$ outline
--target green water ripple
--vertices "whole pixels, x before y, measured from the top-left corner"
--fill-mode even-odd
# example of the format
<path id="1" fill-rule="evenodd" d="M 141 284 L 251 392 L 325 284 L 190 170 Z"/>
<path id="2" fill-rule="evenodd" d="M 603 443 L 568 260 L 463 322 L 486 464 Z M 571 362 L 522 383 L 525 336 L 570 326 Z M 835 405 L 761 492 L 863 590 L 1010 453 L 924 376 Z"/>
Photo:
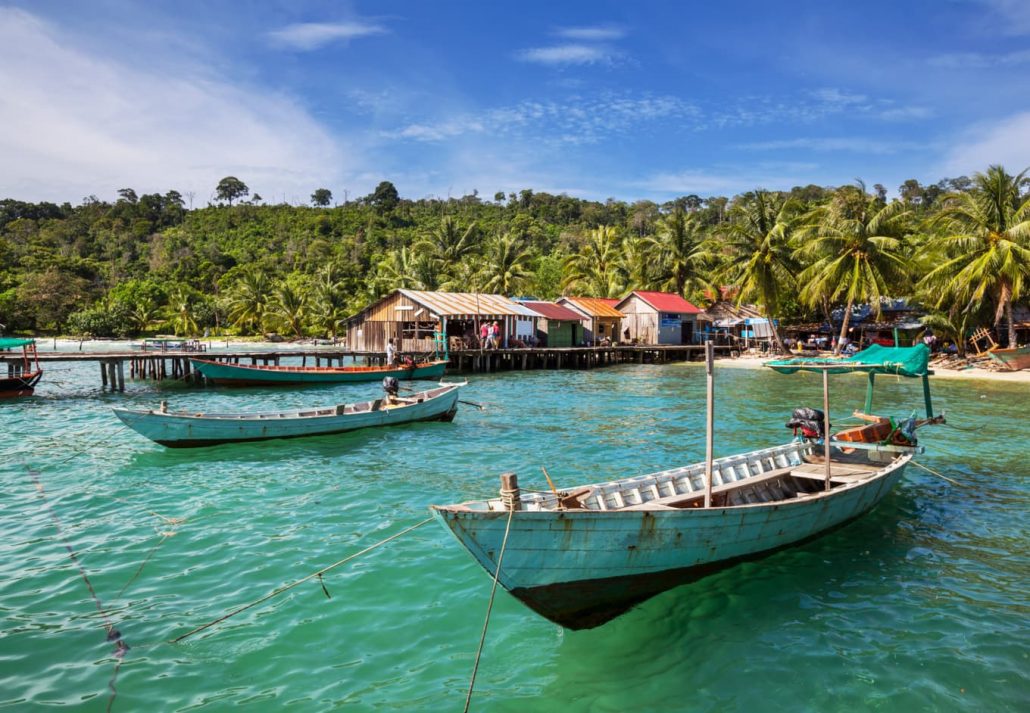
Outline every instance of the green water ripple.
<path id="1" fill-rule="evenodd" d="M 164 449 L 121 427 L 109 410 L 114 405 L 152 406 L 164 398 L 176 409 L 219 411 L 304 407 L 367 399 L 375 384 L 283 391 L 200 389 L 132 384 L 127 395 L 100 394 L 93 369 L 70 367 L 32 399 L 0 405 L 4 504 L 0 515 L 0 709 L 101 711 L 117 661 L 104 623 L 63 543 L 73 546 L 109 617 L 131 647 L 118 673 L 115 710 L 430 710 L 459 707 L 464 699 L 491 580 L 434 522 L 325 576 L 329 599 L 314 580 L 174 646 L 168 640 L 422 520 L 428 505 L 494 495 L 500 471 L 516 470 L 524 487 L 545 489 L 542 464 L 561 487 L 683 464 L 703 458 L 704 373 L 697 365 L 616 367 L 590 372 L 534 372 L 473 377 L 466 398 L 489 404 L 486 412 L 464 407 L 453 424 L 428 424 L 334 437 L 178 451 Z M 1025 388 L 985 382 L 936 382 L 935 405 L 948 411 L 949 424 L 927 434 L 924 464 L 968 486 L 958 488 L 914 467 L 876 511 L 828 537 L 666 592 L 600 629 L 570 633 L 535 616 L 502 591 L 496 600 L 473 703 L 474 710 L 591 711 L 658 710 L 820 711 L 1023 710 L 1026 704 L 1030 565 L 1026 524 L 1028 460 Z M 793 407 L 820 403 L 820 379 L 720 369 L 717 454 L 782 442 Z M 881 378 L 877 404 L 922 404 L 918 383 Z M 864 399 L 864 379 L 843 377 L 834 381 L 836 422 Z M 47 495 L 43 504 L 29 472 L 35 470 Z M 59 538 L 47 504 L 61 520 Z"/>

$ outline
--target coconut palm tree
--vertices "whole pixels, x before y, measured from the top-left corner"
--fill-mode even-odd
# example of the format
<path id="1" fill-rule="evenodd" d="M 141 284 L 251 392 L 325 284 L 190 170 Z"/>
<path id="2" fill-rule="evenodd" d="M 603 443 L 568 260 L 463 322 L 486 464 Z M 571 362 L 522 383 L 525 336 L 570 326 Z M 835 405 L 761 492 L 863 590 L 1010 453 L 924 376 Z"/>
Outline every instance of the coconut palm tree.
<path id="1" fill-rule="evenodd" d="M 464 261 L 476 251 L 477 224 L 473 222 L 463 231 L 452 216 L 445 216 L 439 226 L 427 237 L 416 243 L 415 247 L 420 251 L 428 251 L 434 260 L 438 261 L 438 267 L 445 272 L 449 272 Z"/>
<path id="2" fill-rule="evenodd" d="M 899 200 L 883 206 L 875 196 L 867 195 L 864 184 L 860 183 L 839 189 L 827 203 L 812 210 L 806 217 L 806 226 L 800 230 L 801 246 L 794 251 L 794 258 L 813 261 L 798 277 L 802 286 L 800 298 L 814 308 L 825 298 L 835 302 L 843 298 L 846 303 L 840 336 L 834 353 L 839 353 L 841 341 L 847 334 L 852 308 L 858 302 L 870 302 L 879 316 L 881 298 L 904 293 L 907 286 L 909 267 L 903 252 L 902 238 L 906 233 L 911 210 Z"/>
<path id="3" fill-rule="evenodd" d="M 264 321 L 270 309 L 271 287 L 267 274 L 260 270 L 252 270 L 243 274 L 235 284 L 228 298 L 228 318 L 233 325 L 251 333 L 260 332 L 264 325 Z"/>
<path id="4" fill-rule="evenodd" d="M 506 233 L 497 237 L 489 243 L 484 257 L 483 270 L 486 291 L 507 295 L 515 293 L 531 275 L 529 267 L 532 253 L 524 247 L 524 242 L 510 233 Z"/>
<path id="5" fill-rule="evenodd" d="M 129 316 L 133 328 L 139 333 L 145 333 L 157 319 L 160 312 L 159 308 L 155 302 L 149 298 L 142 298 L 134 304 Z"/>
<path id="6" fill-rule="evenodd" d="M 707 291 L 713 291 L 710 266 L 712 255 L 706 242 L 703 229 L 697 216 L 686 212 L 681 206 L 677 205 L 672 212 L 662 217 L 658 222 L 656 235 L 645 238 L 652 259 L 657 258 L 657 288 L 685 296 L 697 297 Z"/>
<path id="7" fill-rule="evenodd" d="M 331 264 L 327 264 L 320 270 L 313 286 L 311 303 L 313 319 L 316 325 L 336 340 L 339 326 L 347 317 L 347 299 L 344 283 L 338 278 L 335 266 Z"/>
<path id="8" fill-rule="evenodd" d="M 569 256 L 563 263 L 564 276 L 562 282 L 563 289 L 575 289 L 583 293 L 598 297 L 619 297 L 624 290 L 625 280 L 621 264 L 621 241 L 618 233 L 614 227 L 602 225 L 590 232 L 586 243 L 580 252 Z"/>
<path id="9" fill-rule="evenodd" d="M 937 266 L 924 276 L 921 285 L 939 295 L 938 306 L 949 298 L 964 303 L 964 311 L 974 311 L 983 301 L 993 302 L 995 326 L 1004 314 L 1007 320 L 1009 345 L 1016 346 L 1015 327 L 1012 316 L 1012 303 L 1022 296 L 1024 284 L 1030 274 L 1030 198 L 1021 201 L 1020 188 L 1028 171 L 1011 177 L 1000 165 L 992 165 L 986 172 L 974 175 L 972 191 L 947 195 L 944 199 L 944 207 L 931 223 L 937 230 L 927 242 L 926 249 L 938 259 Z"/>
<path id="10" fill-rule="evenodd" d="M 270 307 L 271 313 L 281 321 L 292 333 L 294 337 L 301 337 L 303 333 L 303 320 L 306 313 L 307 300 L 303 292 L 284 281 L 275 289 Z"/>
<path id="11" fill-rule="evenodd" d="M 170 295 L 168 304 L 169 320 L 176 336 L 190 336 L 198 334 L 198 327 L 193 312 L 193 297 L 186 288 L 179 287 Z"/>
<path id="12" fill-rule="evenodd" d="M 726 265 L 719 273 L 720 281 L 738 287 L 737 303 L 752 301 L 757 303 L 770 323 L 776 349 L 785 351 L 777 327 L 777 316 L 785 296 L 795 289 L 794 275 L 797 267 L 791 243 L 800 209 L 799 204 L 762 190 L 755 190 L 735 202 L 729 213 L 729 220 L 720 228 Z"/>
<path id="13" fill-rule="evenodd" d="M 387 255 L 377 266 L 376 280 L 380 282 L 385 292 L 396 289 L 435 290 L 439 283 L 439 272 L 432 256 L 426 251 L 420 250 L 414 246 L 410 248 L 403 246 L 398 249 L 390 251 Z"/>

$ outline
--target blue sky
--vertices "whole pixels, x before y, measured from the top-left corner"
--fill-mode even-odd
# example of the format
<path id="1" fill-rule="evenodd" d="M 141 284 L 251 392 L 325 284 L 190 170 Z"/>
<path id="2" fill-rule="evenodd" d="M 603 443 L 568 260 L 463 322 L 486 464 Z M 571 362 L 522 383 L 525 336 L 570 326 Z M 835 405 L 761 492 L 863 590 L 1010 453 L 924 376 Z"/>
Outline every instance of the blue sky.
<path id="1" fill-rule="evenodd" d="M 729 195 L 756 188 L 785 189 L 798 184 L 840 185 L 859 179 L 895 190 L 908 177 L 928 183 L 1003 163 L 1012 173 L 1030 166 L 1030 0 L 969 0 L 830 2 L 413 2 L 130 2 L 123 0 L 0 2 L 0 197 L 78 202 L 89 193 L 112 200 L 120 187 L 145 192 L 178 190 L 204 206 L 221 176 L 236 175 L 267 201 L 304 203 L 315 188 L 329 187 L 337 201 L 368 194 L 380 180 L 391 180 L 407 198 L 461 196 L 476 190 L 485 198 L 526 188 L 595 199 L 664 200 L 684 194 Z"/>

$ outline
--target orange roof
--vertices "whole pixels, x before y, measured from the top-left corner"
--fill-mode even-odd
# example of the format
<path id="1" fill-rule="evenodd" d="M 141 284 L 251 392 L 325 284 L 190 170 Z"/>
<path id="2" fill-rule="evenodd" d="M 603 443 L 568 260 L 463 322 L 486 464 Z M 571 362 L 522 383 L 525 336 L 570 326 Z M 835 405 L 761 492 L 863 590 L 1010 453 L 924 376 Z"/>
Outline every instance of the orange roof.
<path id="1" fill-rule="evenodd" d="M 592 317 L 600 317 L 623 318 L 625 315 L 614 308 L 614 304 L 619 301 L 600 298 L 576 297 L 564 297 L 559 301 L 564 300 L 582 311 Z"/>

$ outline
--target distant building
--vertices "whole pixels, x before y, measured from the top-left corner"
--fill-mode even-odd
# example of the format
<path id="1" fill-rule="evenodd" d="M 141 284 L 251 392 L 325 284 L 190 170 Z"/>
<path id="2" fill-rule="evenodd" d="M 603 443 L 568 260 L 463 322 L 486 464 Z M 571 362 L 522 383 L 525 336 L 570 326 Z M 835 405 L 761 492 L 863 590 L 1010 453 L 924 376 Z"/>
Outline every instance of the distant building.
<path id="1" fill-rule="evenodd" d="M 576 345 L 594 345 L 607 338 L 614 344 L 619 342 L 621 332 L 620 327 L 623 316 L 614 306 L 619 300 L 600 298 L 574 297 L 562 297 L 557 300 L 558 304 L 566 307 L 580 315 L 580 321 L 583 328 L 583 338 Z"/>
<path id="2" fill-rule="evenodd" d="M 537 323 L 537 343 L 542 346 L 555 347 L 570 347 L 581 343 L 583 339 L 583 327 L 581 323 L 581 314 L 561 305 L 552 302 L 524 301 L 520 303 L 542 317 Z"/>
<path id="3" fill-rule="evenodd" d="M 382 298 L 348 320 L 346 342 L 349 349 L 360 351 L 385 351 L 388 340 L 392 337 L 401 352 L 429 352 L 442 345 L 433 338 L 438 335 L 447 339 L 448 348 L 479 348 L 479 330 L 484 323 L 499 322 L 501 346 L 508 346 L 513 340 L 534 334 L 539 314 L 499 294 L 433 292 L 399 289 Z"/>
<path id="4" fill-rule="evenodd" d="M 615 308 L 624 315 L 621 325 L 622 330 L 621 335 L 623 341 L 634 341 L 639 344 L 678 345 L 691 343 L 701 310 L 677 294 L 651 291 L 639 291 L 632 292 L 617 303 Z"/>

